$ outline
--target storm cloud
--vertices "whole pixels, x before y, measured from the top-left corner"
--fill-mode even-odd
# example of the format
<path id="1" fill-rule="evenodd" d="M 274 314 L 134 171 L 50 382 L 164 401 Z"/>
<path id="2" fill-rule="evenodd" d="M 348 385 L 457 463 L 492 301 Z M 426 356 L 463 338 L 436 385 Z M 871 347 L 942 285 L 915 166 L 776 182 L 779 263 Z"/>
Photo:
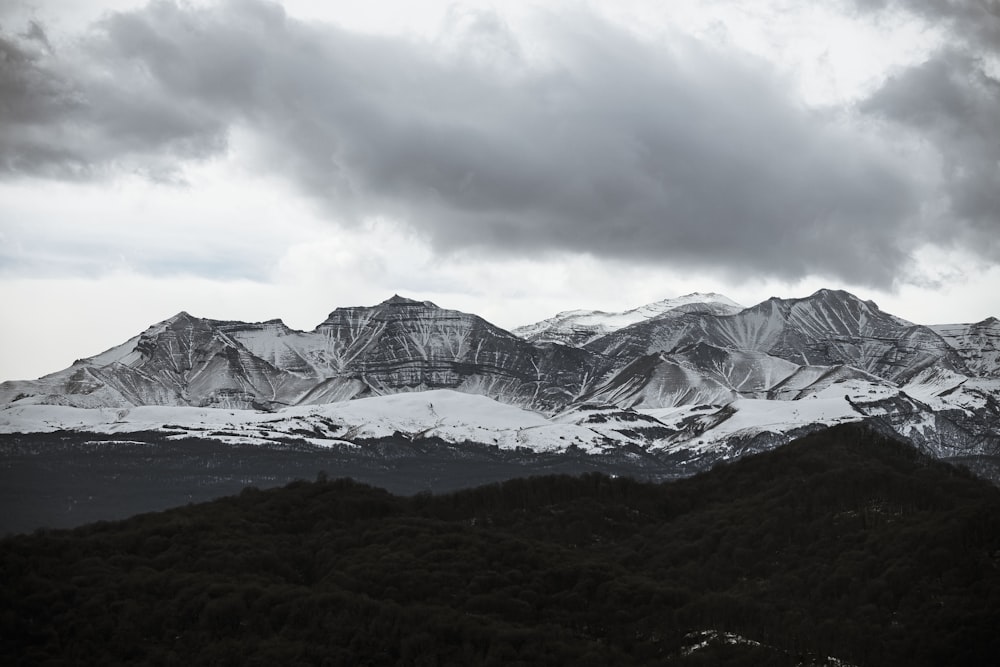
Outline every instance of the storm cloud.
<path id="1" fill-rule="evenodd" d="M 950 42 L 953 46 L 978 51 L 1000 51 L 1000 4 L 995 0 L 853 0 L 854 5 L 862 11 L 877 12 L 903 12 L 915 14 L 927 21 L 929 25 L 943 28 L 947 30 Z"/>
<path id="2" fill-rule="evenodd" d="M 962 232 L 975 236 L 973 242 L 985 253 L 1000 260 L 1000 107 L 1000 82 L 986 75 L 971 57 L 947 50 L 918 66 L 909 69 L 892 78 L 862 106 L 867 112 L 884 116 L 907 126 L 920 136 L 935 145 L 943 159 L 942 174 L 949 215 L 956 222 L 964 223 L 957 231 L 953 225 L 948 233 Z"/>
<path id="3" fill-rule="evenodd" d="M 970 250 L 995 258 L 997 243 L 984 243 L 1000 217 L 996 124 L 1000 102 L 995 81 L 965 52 L 945 52 L 890 79 L 855 110 L 805 107 L 783 75 L 749 54 L 670 32 L 658 39 L 643 37 L 582 11 L 538 18 L 545 41 L 526 40 L 494 13 L 455 13 L 452 28 L 436 41 L 367 35 L 288 17 L 278 5 L 246 1 L 201 8 L 156 1 L 140 11 L 109 14 L 85 33 L 56 41 L 38 24 L 0 35 L 0 169 L 6 178 L 102 179 L 123 171 L 170 181 L 186 162 L 224 154 L 237 130 L 252 137 L 248 165 L 280 173 L 328 210 L 336 224 L 358 224 L 368 217 L 387 216 L 412 227 L 440 253 L 475 249 L 521 256 L 568 251 L 627 261 L 794 279 L 817 274 L 886 287 L 904 273 L 914 248 L 941 238 L 939 219 L 928 219 L 929 203 L 942 199 L 965 231 Z M 931 141 L 943 172 L 938 177 L 931 162 L 916 164 L 897 142 L 901 132 Z"/>

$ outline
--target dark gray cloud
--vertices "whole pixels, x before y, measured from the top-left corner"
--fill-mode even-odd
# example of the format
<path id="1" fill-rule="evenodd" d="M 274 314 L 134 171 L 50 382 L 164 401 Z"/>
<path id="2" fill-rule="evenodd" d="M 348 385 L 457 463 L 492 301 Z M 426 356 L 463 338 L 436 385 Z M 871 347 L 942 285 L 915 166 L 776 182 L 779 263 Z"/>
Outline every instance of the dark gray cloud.
<path id="1" fill-rule="evenodd" d="M 974 247 L 979 255 L 991 261 L 1000 261 L 1000 93 L 1000 82 L 995 74 L 1000 70 L 1000 4 L 994 0 L 855 0 L 860 8 L 871 10 L 906 11 L 923 18 L 929 25 L 946 31 L 947 44 L 927 59 L 895 73 L 859 107 L 865 112 L 889 120 L 909 129 L 918 140 L 933 146 L 941 159 L 942 196 L 945 203 L 944 224 L 937 228 L 939 241 Z"/>
<path id="2" fill-rule="evenodd" d="M 1000 3 L 995 0 L 848 0 L 862 11 L 901 11 L 911 13 L 921 17 L 933 26 L 947 29 L 952 46 L 970 48 L 974 50 L 1000 50 Z"/>
<path id="3" fill-rule="evenodd" d="M 193 97 L 180 97 L 136 57 L 128 57 L 114 39 L 113 24 L 128 17 L 112 17 L 94 32 L 54 48 L 41 25 L 32 21 L 23 33 L 0 32 L 0 171 L 10 175 L 29 174 L 76 179 L 99 177 L 122 170 L 138 172 L 157 178 L 168 178 L 177 169 L 177 160 L 203 157 L 223 149 L 229 120 L 203 101 Z M 153 26 L 163 17 L 178 12 L 166 4 L 151 4 L 145 22 Z M 133 38 L 149 37 L 133 33 Z"/>
<path id="4" fill-rule="evenodd" d="M 683 37 L 651 42 L 585 14 L 559 16 L 546 27 L 544 55 L 529 57 L 512 31 L 494 14 L 456 14 L 453 30 L 437 43 L 365 35 L 290 19 L 275 5 L 253 1 L 200 9 L 159 1 L 138 12 L 110 15 L 78 41 L 50 49 L 24 35 L 3 35 L 2 47 L 13 54 L 0 73 L 0 93 L 11 102 L 0 110 L 0 164 L 7 173 L 91 177 L 122 168 L 166 177 L 177 163 L 225 151 L 228 132 L 237 126 L 251 131 L 262 167 L 283 174 L 348 224 L 369 215 L 391 215 L 417 228 L 440 252 L 472 248 L 519 254 L 566 250 L 625 260 L 790 278 L 818 274 L 885 287 L 900 275 L 913 248 L 934 236 L 919 217 L 927 194 L 901 157 L 847 115 L 804 108 L 767 64 Z M 910 98 L 932 99 L 947 107 L 945 80 L 916 70 L 889 83 L 866 103 L 864 111 L 934 136 L 950 163 L 965 165 L 965 136 L 943 130 L 944 108 L 930 120 L 907 112 Z M 996 195 L 980 177 L 948 179 L 951 201 L 970 220 L 995 220 Z M 987 81 L 983 90 L 965 89 L 981 126 L 998 107 Z"/>
<path id="5" fill-rule="evenodd" d="M 994 243 L 1000 236 L 1000 110 L 1000 82 L 986 75 L 976 59 L 947 49 L 925 62 L 894 75 L 862 105 L 865 111 L 890 118 L 915 130 L 923 138 L 934 143 L 944 159 L 943 172 L 952 213 L 957 218 L 992 233 Z"/>

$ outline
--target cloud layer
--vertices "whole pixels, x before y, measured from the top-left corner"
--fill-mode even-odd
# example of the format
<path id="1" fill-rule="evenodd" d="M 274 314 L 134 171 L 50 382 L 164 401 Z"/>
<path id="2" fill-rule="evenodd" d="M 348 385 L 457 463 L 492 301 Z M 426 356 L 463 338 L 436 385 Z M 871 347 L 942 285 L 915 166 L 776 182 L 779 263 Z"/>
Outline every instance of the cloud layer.
<path id="1" fill-rule="evenodd" d="M 821 275 L 887 288 L 906 273 L 915 249 L 946 240 L 992 263 L 1000 258 L 1000 134 L 1000 87 L 976 52 L 997 35 L 989 14 L 976 14 L 975 3 L 950 3 L 951 14 L 932 16 L 932 3 L 909 3 L 904 10 L 976 29 L 968 39 L 894 76 L 854 109 L 816 109 L 803 106 L 786 76 L 757 58 L 671 32 L 659 39 L 646 38 L 582 11 L 536 18 L 531 32 L 516 32 L 494 13 L 455 11 L 445 32 L 434 41 L 367 35 L 291 18 L 277 5 L 255 0 L 198 7 L 156 1 L 137 11 L 110 14 L 81 34 L 56 38 L 37 23 L 0 34 L 0 166 L 4 178 L 105 179 L 125 172 L 163 181 L 182 180 L 184 165 L 234 151 L 233 133 L 249 138 L 239 148 L 245 168 L 279 173 L 326 210 L 336 224 L 356 225 L 380 216 L 407 224 L 437 252 L 480 251 L 519 256 L 577 252 L 622 261 L 787 279 Z M 887 11 L 887 4 L 857 1 L 863 11 Z"/>
<path id="2" fill-rule="evenodd" d="M 930 238 L 940 244 L 952 244 L 975 249 L 980 256 L 993 263 L 1000 259 L 1000 89 L 1000 4 L 993 0 L 856 0 L 861 8 L 886 12 L 908 11 L 922 17 L 928 24 L 948 30 L 947 44 L 925 60 L 895 73 L 860 106 L 862 111 L 900 126 L 910 132 L 914 140 L 933 147 L 940 162 L 939 190 L 924 194 L 925 205 L 933 205 L 935 195 L 943 200 L 942 213 Z"/>

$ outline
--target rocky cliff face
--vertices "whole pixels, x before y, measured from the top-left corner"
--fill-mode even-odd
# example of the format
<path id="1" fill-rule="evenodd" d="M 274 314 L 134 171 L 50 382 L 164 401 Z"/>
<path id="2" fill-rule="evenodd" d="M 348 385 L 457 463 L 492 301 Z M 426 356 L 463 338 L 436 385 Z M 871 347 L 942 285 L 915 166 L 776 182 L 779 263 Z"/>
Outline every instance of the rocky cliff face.
<path id="1" fill-rule="evenodd" d="M 905 382 L 931 365 L 963 372 L 967 370 L 961 357 L 935 330 L 910 323 L 883 312 L 873 303 L 863 301 L 844 291 L 821 290 L 805 299 L 771 299 L 732 315 L 722 316 L 700 313 L 685 313 L 639 323 L 597 339 L 587 345 L 587 349 L 604 355 L 632 357 L 659 352 L 668 352 L 699 343 L 706 343 L 719 349 L 762 353 L 804 366 L 830 366 L 846 364 L 893 382 Z"/>
<path id="2" fill-rule="evenodd" d="M 0 384 L 0 403 L 12 405 L 51 404 L 79 407 L 185 406 L 267 410 L 415 391 L 451 389 L 554 415 L 584 404 L 647 410 L 716 406 L 711 410 L 739 401 L 799 401 L 834 396 L 856 401 L 851 413 L 880 420 L 932 448 L 942 449 L 943 436 L 971 451 L 995 450 L 1000 426 L 1000 366 L 996 349 L 1000 327 L 994 318 L 972 325 L 925 327 L 901 320 L 845 292 L 824 290 L 804 299 L 772 299 L 738 312 L 721 296 L 707 307 L 693 295 L 624 313 L 614 324 L 640 319 L 580 346 L 528 341 L 472 315 L 396 296 L 376 306 L 339 308 L 311 332 L 291 330 L 279 320 L 249 323 L 202 319 L 183 313 L 155 325 L 126 343 L 39 380 Z M 895 410 L 869 406 L 872 396 L 893 397 Z M 776 430 L 783 430 L 784 408 L 775 411 Z"/>
<path id="3" fill-rule="evenodd" d="M 439 308 L 430 302 L 418 302 L 396 296 L 374 308 L 342 308 L 335 311 L 315 330 L 323 344 L 314 350 L 312 358 L 329 373 L 358 375 L 375 393 L 390 393 L 401 390 L 454 388 L 471 393 L 479 393 L 509 402 L 543 409 L 567 403 L 586 390 L 607 363 L 599 357 L 583 350 L 557 345 L 533 345 L 473 315 Z"/>
<path id="4" fill-rule="evenodd" d="M 77 361 L 72 367 L 32 382 L 13 382 L 0 385 L 0 399 L 69 405 L 80 407 L 128 407 L 140 405 L 184 405 L 229 408 L 269 409 L 285 404 L 314 384 L 309 377 L 282 368 L 253 353 L 238 337 L 250 331 L 269 330 L 271 335 L 293 333 L 278 321 L 254 325 L 203 319 L 182 313 L 152 326 L 136 338 L 123 345 L 91 358 Z"/>
<path id="5" fill-rule="evenodd" d="M 975 376 L 1000 377 L 1000 321 L 995 317 L 990 317 L 980 322 L 972 324 L 933 325 L 930 328 L 943 338 L 957 353 L 965 363 L 967 369 Z"/>
<path id="6" fill-rule="evenodd" d="M 261 323 L 227 322 L 198 318 L 182 313 L 152 327 L 130 343 L 78 363 L 74 367 L 33 382 L 3 383 L 0 399 L 64 404 L 82 407 L 153 405 L 180 405 L 266 409 L 306 403 L 323 403 L 369 395 L 442 388 L 453 388 L 543 410 L 566 404 L 589 389 L 610 364 L 596 354 L 559 345 L 534 345 L 492 325 L 477 316 L 439 308 L 431 303 L 395 297 L 373 307 L 338 308 L 312 332 L 293 331 L 278 320 Z"/>
<path id="7" fill-rule="evenodd" d="M 864 420 L 903 436 L 940 457 L 1000 457 L 1000 325 L 994 317 L 976 324 L 926 327 L 901 320 L 847 293 L 823 290 L 805 299 L 772 299 L 747 309 L 706 305 L 686 297 L 663 312 L 664 302 L 598 320 L 612 331 L 579 346 L 521 338 L 472 315 L 396 296 L 375 306 L 339 308 L 312 331 L 295 331 L 278 320 L 250 323 L 201 319 L 182 312 L 114 348 L 39 380 L 0 383 L 0 430 L 54 429 L 65 423 L 102 424 L 110 433 L 123 429 L 148 406 L 179 406 L 155 417 L 160 429 L 187 419 L 203 422 L 192 433 L 227 432 L 203 425 L 229 420 L 256 424 L 250 429 L 229 425 L 232 437 L 262 440 L 303 436 L 345 441 L 403 433 L 415 438 L 429 435 L 556 452 L 570 447 L 654 458 L 694 470 L 715 461 L 777 446 L 798 434 L 843 421 Z M 351 412 L 369 396 L 385 413 Z M 513 405 L 530 410 L 507 424 Z M 590 332 L 579 317 L 560 320 Z M 330 415 L 343 413 L 343 423 L 333 430 Z M 443 400 L 458 407 L 446 420 Z M 333 410 L 329 414 L 305 412 L 318 407 Z M 102 408 L 81 415 L 72 408 Z M 385 427 L 372 432 L 373 418 Z"/>
<path id="8" fill-rule="evenodd" d="M 714 293 L 693 293 L 680 297 L 663 300 L 626 311 L 614 313 L 594 310 L 581 310 L 565 311 L 543 321 L 514 328 L 511 332 L 531 342 L 556 342 L 574 346 L 583 346 L 604 335 L 634 324 L 673 314 L 690 313 L 702 313 L 716 315 L 728 315 L 744 310 L 742 306 L 722 295 Z"/>
<path id="9" fill-rule="evenodd" d="M 858 380 L 876 384 L 890 384 L 873 375 L 844 364 L 825 366 L 800 365 L 761 352 L 724 349 L 702 342 L 678 348 L 670 352 L 656 352 L 639 357 L 596 387 L 585 399 L 590 402 L 603 403 L 626 407 L 650 408 L 705 404 L 726 404 L 738 398 L 777 400 L 797 400 L 824 390 L 832 385 L 849 380 Z"/>

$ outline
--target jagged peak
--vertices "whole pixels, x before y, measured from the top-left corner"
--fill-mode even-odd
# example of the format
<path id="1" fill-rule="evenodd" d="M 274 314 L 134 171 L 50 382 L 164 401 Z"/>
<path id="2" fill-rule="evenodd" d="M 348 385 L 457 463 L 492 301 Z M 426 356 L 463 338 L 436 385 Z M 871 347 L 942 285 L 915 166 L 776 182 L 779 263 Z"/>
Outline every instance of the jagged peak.
<path id="1" fill-rule="evenodd" d="M 760 311 L 769 309 L 774 310 L 783 310 L 787 312 L 791 305 L 800 301 L 805 301 L 813 297 L 808 297 L 797 299 L 790 299 L 776 296 L 772 296 L 763 301 L 752 306 L 746 310 L 751 310 Z"/>
<path id="2" fill-rule="evenodd" d="M 150 326 L 147 331 L 157 330 L 161 330 L 176 324 L 178 323 L 201 320 L 200 319 L 191 315 L 186 311 L 182 310 L 173 316 Z"/>
<path id="3" fill-rule="evenodd" d="M 833 300 L 867 305 L 870 307 L 878 308 L 876 304 L 871 300 L 866 301 L 851 292 L 841 289 L 837 289 L 821 288 L 809 296 L 802 299 L 796 299 L 796 301 L 823 300 Z"/>
<path id="4" fill-rule="evenodd" d="M 857 308 L 866 309 L 875 316 L 887 318 L 899 325 L 908 327 L 919 326 L 905 319 L 882 310 L 874 300 L 865 300 L 850 292 L 842 289 L 821 288 L 809 296 L 796 298 L 785 298 L 774 296 L 750 308 L 760 311 L 769 308 L 774 309 L 786 315 L 794 308 L 804 305 L 811 306 L 819 304 L 845 306 L 851 308 Z"/>
<path id="5" fill-rule="evenodd" d="M 599 310 L 575 309 L 573 310 L 560 311 L 556 315 L 548 319 L 563 319 L 573 317 L 595 315 L 609 315 L 614 314 L 607 311 Z"/>
<path id="6" fill-rule="evenodd" d="M 694 292 L 678 297 L 673 300 L 703 300 L 711 302 L 719 302 L 743 307 L 742 306 L 727 296 L 723 294 L 715 292 Z M 670 299 L 664 300 L 669 301 Z"/>
<path id="7" fill-rule="evenodd" d="M 225 321 L 211 321 L 210 324 L 221 327 L 224 331 L 229 332 L 264 330 L 278 331 L 280 336 L 281 334 L 298 331 L 288 326 L 281 318 L 273 318 L 268 320 L 259 322 Z"/>
<path id="8" fill-rule="evenodd" d="M 317 329 L 326 325 L 336 318 L 344 313 L 361 312 L 376 312 L 380 309 L 386 308 L 419 307 L 423 307 L 437 310 L 441 310 L 437 305 L 429 301 L 419 301 L 394 294 L 393 296 L 373 306 L 341 306 L 336 308 L 328 314 L 327 318 L 317 326 Z"/>
<path id="9" fill-rule="evenodd" d="M 395 294 L 391 297 L 377 305 L 382 306 L 411 306 L 420 305 L 432 308 L 438 308 L 437 305 L 429 301 L 418 301 Z"/>
<path id="10" fill-rule="evenodd" d="M 743 305 L 722 294 L 714 292 L 693 292 L 682 296 L 665 298 L 655 302 L 638 307 L 631 310 L 636 311 L 652 307 L 663 306 L 667 305 L 675 307 L 688 304 L 701 303 L 719 303 L 744 309 Z"/>
<path id="11" fill-rule="evenodd" d="M 875 310 L 881 310 L 876 302 L 870 299 L 866 300 L 846 290 L 838 289 L 821 288 L 808 297 L 801 299 L 792 299 L 795 301 L 805 301 L 821 299 L 826 300 L 834 300 L 858 304 L 863 304 L 869 308 Z"/>

